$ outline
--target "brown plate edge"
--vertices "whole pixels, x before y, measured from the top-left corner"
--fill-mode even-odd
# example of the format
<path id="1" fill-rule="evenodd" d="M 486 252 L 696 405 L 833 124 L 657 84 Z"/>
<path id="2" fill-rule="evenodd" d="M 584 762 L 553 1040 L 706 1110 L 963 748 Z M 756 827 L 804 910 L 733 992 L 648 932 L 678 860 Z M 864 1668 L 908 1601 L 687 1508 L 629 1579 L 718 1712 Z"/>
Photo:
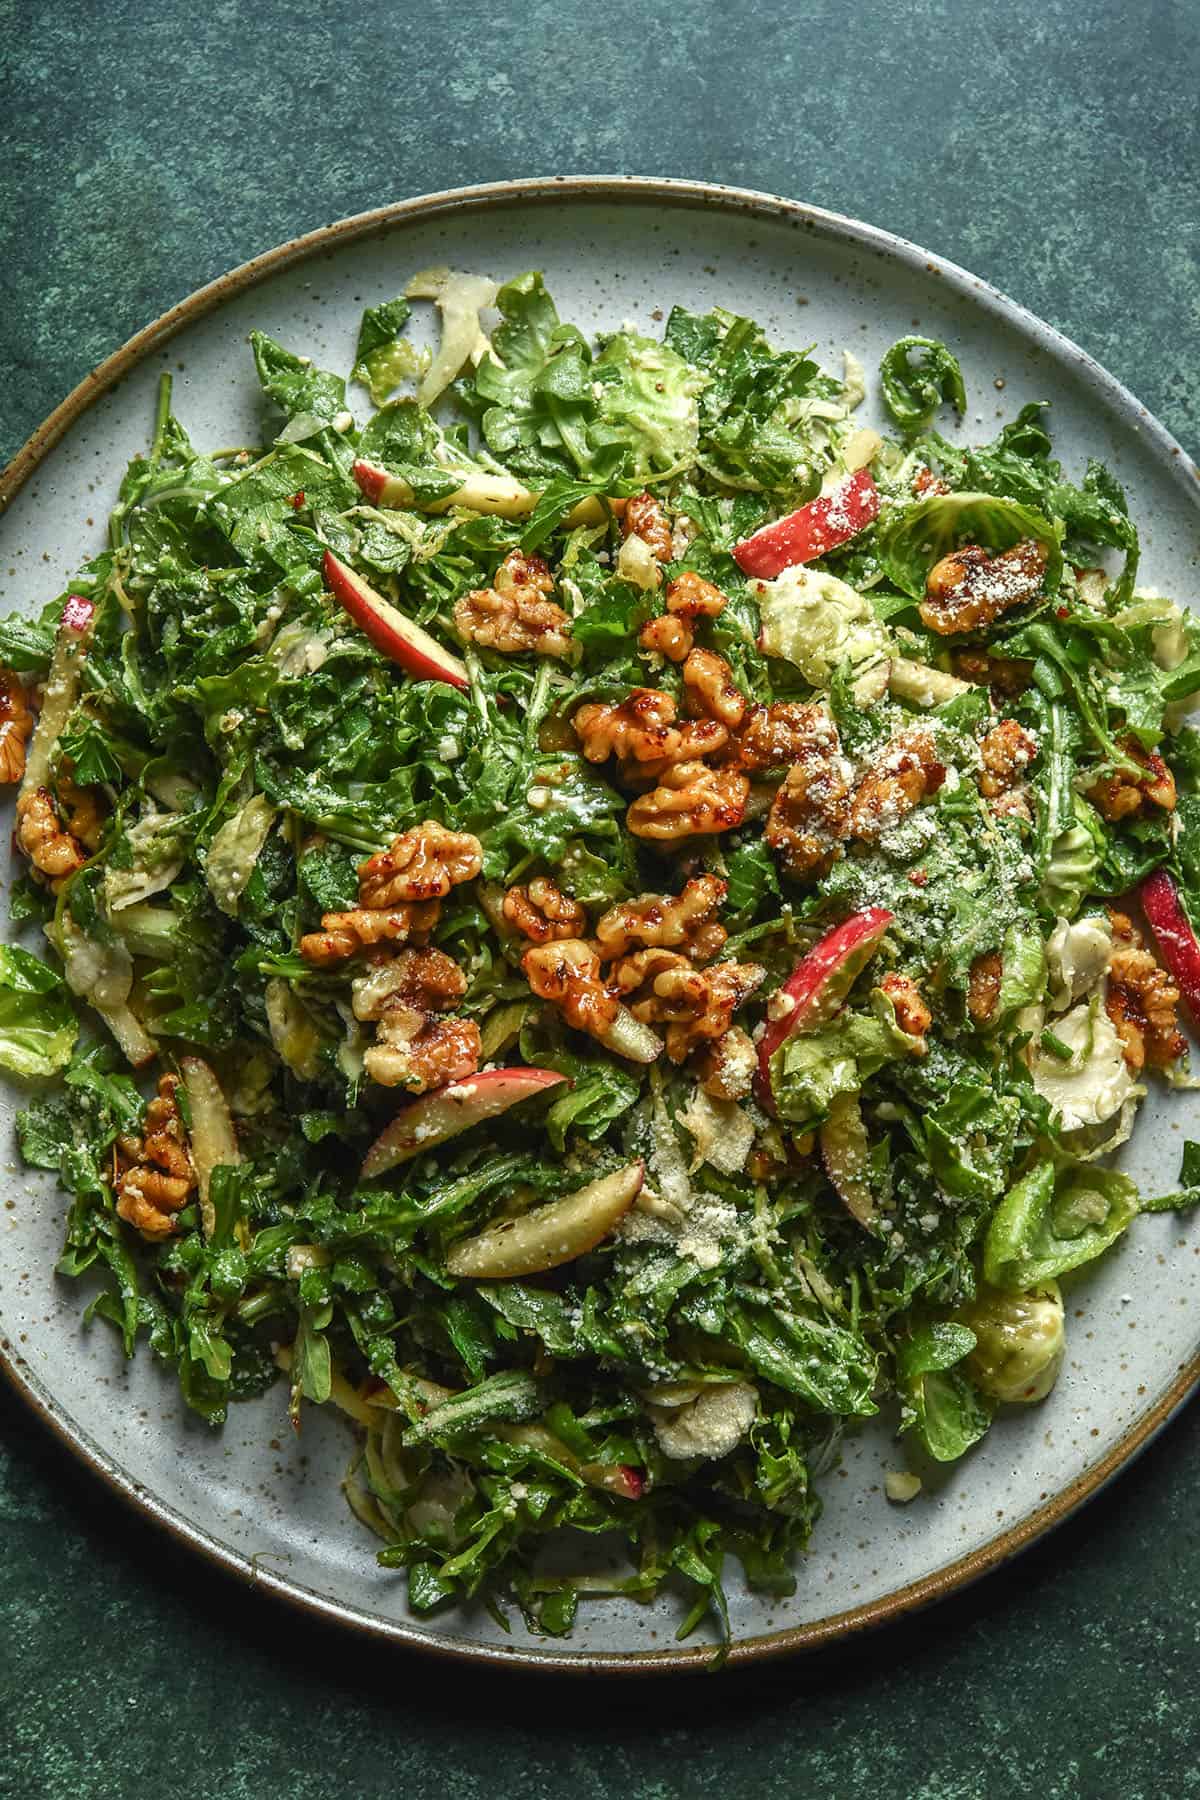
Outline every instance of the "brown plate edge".
<path id="1" fill-rule="evenodd" d="M 669 204 L 742 212 L 818 232 L 922 268 L 1004 318 L 1083 371 L 1156 447 L 1195 500 L 1200 471 L 1141 403 L 1085 351 L 983 280 L 891 233 L 817 207 L 738 187 L 663 178 L 576 176 L 490 183 L 421 196 L 349 217 L 284 243 L 201 287 L 136 334 L 81 381 L 22 446 L 0 476 L 0 513 L 68 430 L 90 406 L 175 333 L 252 286 L 321 252 L 416 220 L 506 206 L 567 200 L 618 203 L 657 199 Z M 52 1399 L 11 1344 L 0 1342 L 0 1369 L 44 1425 L 113 1491 L 212 1563 L 299 1609 L 373 1637 L 457 1660 L 561 1674 L 667 1674 L 706 1669 L 715 1656 L 711 1644 L 649 1651 L 578 1653 L 474 1643 L 361 1613 L 298 1584 L 221 1544 L 158 1501 L 94 1444 L 83 1429 L 59 1416 Z M 1182 1365 L 1170 1387 L 1096 1464 L 1037 1510 L 972 1553 L 874 1602 L 763 1636 L 736 1640 L 729 1649 L 726 1667 L 815 1649 L 901 1618 L 953 1593 L 1007 1562 L 1094 1497 L 1164 1429 L 1200 1384 L 1200 1353 Z"/>

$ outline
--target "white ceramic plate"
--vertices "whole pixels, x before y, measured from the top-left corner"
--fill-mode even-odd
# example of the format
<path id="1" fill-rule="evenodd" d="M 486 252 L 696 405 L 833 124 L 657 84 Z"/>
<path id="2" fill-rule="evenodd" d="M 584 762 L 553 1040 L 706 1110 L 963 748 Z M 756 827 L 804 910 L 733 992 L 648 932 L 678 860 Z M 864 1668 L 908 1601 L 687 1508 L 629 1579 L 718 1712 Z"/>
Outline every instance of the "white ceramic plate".
<path id="1" fill-rule="evenodd" d="M 1186 602 L 1194 590 L 1200 492 L 1191 463 L 1137 402 L 1082 352 L 980 281 L 888 234 L 799 204 L 697 184 L 583 178 L 474 189 L 402 203 L 288 244 L 201 291 L 127 345 L 62 405 L 1 478 L 0 609 L 38 610 L 96 547 L 125 462 L 147 443 L 159 370 L 175 371 L 175 408 L 199 444 L 255 442 L 259 394 L 245 334 L 256 326 L 334 369 L 349 370 L 362 305 L 392 297 L 416 268 L 442 262 L 503 278 L 539 266 L 564 316 L 589 330 L 630 320 L 651 331 L 674 302 L 751 313 L 780 344 L 815 344 L 827 367 L 849 346 L 873 372 L 886 345 L 911 329 L 948 340 L 963 361 L 971 404 L 961 435 L 986 438 L 1026 400 L 1050 400 L 1056 449 L 1076 477 L 1088 453 L 1102 457 L 1123 481 L 1144 534 L 1143 580 Z M 9 1374 L 38 1411 L 95 1470 L 146 1512 L 224 1567 L 300 1605 L 380 1635 L 453 1654 L 562 1669 L 665 1669 L 712 1655 L 704 1634 L 677 1648 L 678 1602 L 586 1604 L 567 1642 L 532 1639 L 515 1616 L 508 1636 L 478 1607 L 415 1622 L 405 1610 L 403 1579 L 376 1566 L 374 1539 L 351 1517 L 338 1488 L 351 1445 L 332 1408 L 307 1416 L 302 1442 L 288 1432 L 281 1389 L 239 1409 L 219 1436 L 186 1414 L 170 1376 L 145 1352 L 127 1366 L 108 1327 L 81 1328 L 81 1289 L 53 1276 L 66 1204 L 52 1182 L 22 1172 L 13 1144 L 0 1239 L 0 1339 Z M 903 1462 L 884 1428 L 864 1432 L 822 1483 L 826 1509 L 790 1600 L 764 1600 L 733 1586 L 734 1659 L 824 1642 L 932 1599 L 1004 1560 L 1079 1505 L 1148 1441 L 1199 1381 L 1200 1224 L 1168 1215 L 1137 1220 L 1120 1247 L 1069 1289 L 1069 1361 L 1048 1402 L 1001 1419 L 981 1446 L 902 1511 L 884 1501 L 882 1474 Z M 1155 1192 L 1176 1184 L 1182 1132 L 1200 1136 L 1200 1095 L 1149 1100 L 1123 1166 Z M 11 1140 L 12 1090 L 0 1091 L 0 1128 Z"/>

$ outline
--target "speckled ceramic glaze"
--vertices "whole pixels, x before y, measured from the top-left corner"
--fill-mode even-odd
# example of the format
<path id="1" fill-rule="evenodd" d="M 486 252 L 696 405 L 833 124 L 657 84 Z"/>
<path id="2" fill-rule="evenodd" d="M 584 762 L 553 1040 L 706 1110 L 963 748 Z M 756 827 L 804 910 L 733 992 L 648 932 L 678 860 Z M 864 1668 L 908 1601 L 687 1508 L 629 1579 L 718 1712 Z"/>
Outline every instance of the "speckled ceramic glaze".
<path id="1" fill-rule="evenodd" d="M 848 347 L 871 369 L 893 338 L 915 329 L 950 341 L 962 360 L 972 404 L 961 435 L 986 437 L 1026 399 L 1051 401 L 1055 446 L 1073 476 L 1094 453 L 1119 474 L 1143 529 L 1143 581 L 1186 601 L 1194 591 L 1200 488 L 1181 451 L 1131 396 L 1075 347 L 977 280 L 885 233 L 810 208 L 738 191 L 676 183 L 578 179 L 471 190 L 401 204 L 283 247 L 206 289 L 140 335 L 63 404 L 0 479 L 0 609 L 38 610 L 98 545 L 124 464 L 147 443 L 159 370 L 174 370 L 176 410 L 198 443 L 256 442 L 259 394 L 245 335 L 255 326 L 336 369 L 349 369 L 362 305 L 392 297 L 416 268 L 442 262 L 503 278 L 539 266 L 564 315 L 589 331 L 629 320 L 650 331 L 674 302 L 752 313 L 778 344 L 814 345 L 828 366 Z M 54 1185 L 20 1170 L 10 1126 L 18 1096 L 0 1092 L 0 1127 L 11 1145 L 0 1246 L 0 1339 L 9 1374 L 31 1402 L 95 1470 L 152 1516 L 230 1570 L 292 1601 L 381 1635 L 446 1652 L 557 1668 L 659 1670 L 710 1656 L 704 1634 L 677 1649 L 678 1600 L 587 1605 L 565 1644 L 504 1632 L 479 1608 L 415 1622 L 406 1611 L 402 1578 L 377 1568 L 373 1540 L 348 1512 L 338 1488 L 352 1442 L 332 1410 L 308 1413 L 301 1440 L 288 1431 L 281 1389 L 236 1411 L 220 1435 L 186 1415 L 170 1376 L 144 1354 L 127 1366 L 108 1327 L 80 1325 L 81 1289 L 53 1276 L 66 1204 Z M 905 1461 L 884 1425 L 862 1432 L 821 1482 L 826 1507 L 792 1598 L 769 1601 L 731 1585 L 735 1659 L 824 1642 L 931 1599 L 1006 1559 L 1092 1494 L 1158 1430 L 1199 1380 L 1200 1223 L 1165 1214 L 1137 1220 L 1116 1252 L 1066 1287 L 1070 1338 L 1064 1373 L 1047 1403 L 1002 1417 L 982 1445 L 952 1470 L 926 1470 L 923 1494 L 904 1510 L 886 1503 L 882 1476 Z M 1152 1192 L 1175 1186 L 1182 1134 L 1200 1136 L 1200 1096 L 1152 1094 L 1121 1164 Z"/>

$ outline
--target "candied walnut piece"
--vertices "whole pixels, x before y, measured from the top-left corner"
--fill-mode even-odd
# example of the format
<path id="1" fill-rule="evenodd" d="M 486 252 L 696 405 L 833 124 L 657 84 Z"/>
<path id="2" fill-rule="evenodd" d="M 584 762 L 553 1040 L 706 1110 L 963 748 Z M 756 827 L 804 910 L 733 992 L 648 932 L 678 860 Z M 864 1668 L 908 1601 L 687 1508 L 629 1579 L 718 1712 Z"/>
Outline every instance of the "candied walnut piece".
<path id="1" fill-rule="evenodd" d="M 545 595 L 552 594 L 554 587 L 554 580 L 548 564 L 541 554 L 524 552 L 518 549 L 508 553 L 495 572 L 492 585 L 500 595 L 529 592 Z"/>
<path id="2" fill-rule="evenodd" d="M 816 753 L 840 754 L 840 742 L 834 722 L 828 711 L 820 705 L 791 702 L 752 705 L 737 737 L 736 747 L 740 767 L 752 771 L 761 771 L 803 760 Z"/>
<path id="3" fill-rule="evenodd" d="M 1046 550 L 1034 540 L 1028 539 L 995 556 L 979 545 L 967 544 L 934 564 L 926 579 L 926 593 L 918 608 L 922 621 L 931 629 L 943 635 L 978 629 L 988 625 L 1006 611 L 1033 598 L 1040 592 L 1047 564 Z"/>
<path id="4" fill-rule="evenodd" d="M 946 776 L 946 766 L 938 759 L 932 735 L 920 727 L 898 733 L 867 771 L 854 796 L 850 820 L 850 835 L 871 843 L 942 786 Z"/>
<path id="5" fill-rule="evenodd" d="M 502 907 L 503 917 L 525 937 L 538 944 L 555 940 L 581 937 L 587 923 L 585 910 L 579 903 L 563 894 L 555 882 L 548 877 L 538 876 L 525 886 L 515 886 L 506 893 Z"/>
<path id="6" fill-rule="evenodd" d="M 25 689 L 17 674 L 9 669 L 0 667 L 0 783 L 8 784 L 18 782 L 24 773 L 26 757 L 26 745 L 33 728 L 33 715 L 29 707 Z"/>
<path id="7" fill-rule="evenodd" d="M 1038 742 L 1035 736 L 1013 719 L 1005 719 L 986 734 L 981 743 L 982 770 L 979 779 L 979 791 L 986 798 L 996 798 L 1016 786 L 1038 753 Z"/>
<path id="8" fill-rule="evenodd" d="M 376 1042 L 364 1055 L 367 1074 L 382 1086 L 402 1086 L 415 1094 L 474 1073 L 480 1063 L 481 1037 L 475 1021 L 437 1018 L 460 1000 L 468 988 L 466 977 L 450 957 L 438 950 L 405 948 L 393 958 L 382 960 L 352 983 L 352 1006 L 357 1019 L 377 1022 Z"/>
<path id="9" fill-rule="evenodd" d="M 405 902 L 420 902 L 446 897 L 453 887 L 477 876 L 482 868 L 482 845 L 473 834 L 452 832 L 431 819 L 397 837 L 388 849 L 365 861 L 358 869 L 361 904 L 367 908 L 389 908 Z"/>
<path id="10" fill-rule="evenodd" d="M 794 762 L 773 800 L 764 833 L 767 844 L 779 853 L 785 870 L 798 881 L 823 874 L 842 853 L 841 846 L 849 831 L 850 791 L 840 756 L 815 754 Z"/>
<path id="11" fill-rule="evenodd" d="M 998 1005 L 1003 968 L 1000 953 L 993 951 L 981 955 L 972 963 L 968 978 L 967 1007 L 970 1018 L 978 1025 L 986 1025 L 994 1018 Z"/>
<path id="12" fill-rule="evenodd" d="M 615 753 L 622 778 L 631 784 L 653 782 L 672 764 L 698 759 L 723 749 L 728 741 L 727 729 L 714 719 L 689 720 L 677 725 L 675 703 L 671 696 L 654 689 L 635 688 L 621 703 L 585 703 L 576 710 L 572 722 L 586 759 L 598 763 Z"/>
<path id="13" fill-rule="evenodd" d="M 1180 991 L 1146 948 L 1141 932 L 1124 913 L 1109 910 L 1113 939 L 1105 998 L 1106 1010 L 1122 1043 L 1125 1062 L 1135 1074 L 1147 1063 L 1154 1068 L 1165 1069 L 1182 1055 L 1188 1046 L 1176 1023 Z"/>
<path id="14" fill-rule="evenodd" d="M 892 1002 L 898 1028 L 911 1039 L 913 1055 L 924 1056 L 928 1051 L 926 1034 L 932 1022 L 932 1015 L 915 982 L 909 976 L 889 971 L 878 985 Z"/>
<path id="15" fill-rule="evenodd" d="M 429 1018 L 410 1007 L 399 1005 L 384 1012 L 378 1024 L 376 1043 L 365 1051 L 364 1064 L 367 1075 L 381 1087 L 402 1087 L 416 1095 L 477 1072 L 482 1051 L 480 1028 L 474 1020 Z"/>
<path id="16" fill-rule="evenodd" d="M 87 859 L 84 847 L 62 824 L 51 791 L 44 787 L 40 787 L 20 797 L 17 804 L 17 843 L 40 873 L 55 882 L 81 869 Z"/>
<path id="17" fill-rule="evenodd" d="M 683 571 L 669 582 L 665 591 L 665 604 L 667 612 L 684 620 L 693 621 L 699 617 L 717 617 L 727 603 L 727 596 L 718 588 L 692 571 Z"/>
<path id="18" fill-rule="evenodd" d="M 166 1073 L 159 1081 L 157 1095 L 146 1108 L 142 1139 L 125 1138 L 119 1143 L 123 1164 L 115 1179 L 118 1215 L 151 1241 L 163 1240 L 175 1232 L 174 1215 L 182 1209 L 197 1183 L 177 1098 L 179 1077 Z"/>
<path id="19" fill-rule="evenodd" d="M 749 791 L 749 779 L 734 769 L 712 770 L 700 761 L 684 761 L 664 770 L 659 777 L 659 785 L 633 802 L 626 816 L 627 829 L 635 836 L 656 841 L 673 842 L 691 836 L 715 833 L 735 828 L 742 823 Z"/>
<path id="20" fill-rule="evenodd" d="M 668 583 L 665 593 L 665 613 L 643 627 L 638 639 L 644 648 L 656 650 L 674 662 L 682 662 L 692 649 L 694 638 L 693 626 L 698 617 L 718 617 L 728 599 L 718 588 L 692 571 L 684 571 Z"/>
<path id="21" fill-rule="evenodd" d="M 535 995 L 556 1005 L 568 1024 L 603 1040 L 619 1012 L 619 1001 L 602 980 L 600 960 L 590 944 L 578 939 L 567 939 L 531 948 L 523 954 L 521 966 Z"/>
<path id="22" fill-rule="evenodd" d="M 665 1043 L 669 1059 L 681 1064 L 694 1048 L 720 1040 L 730 1029 L 734 1013 L 765 979 L 767 971 L 759 965 L 722 962 L 699 971 L 676 953 L 660 951 L 641 953 L 661 959 L 657 967 L 647 967 L 642 996 L 631 1001 L 633 1015 L 644 1023 L 666 1023 Z"/>
<path id="23" fill-rule="evenodd" d="M 1003 699 L 1016 698 L 1026 691 L 1032 679 L 1033 662 L 1029 659 L 1000 656 L 978 647 L 967 647 L 954 652 L 952 659 L 953 669 L 959 678 L 978 685 L 988 685 L 996 695 Z"/>
<path id="24" fill-rule="evenodd" d="M 668 753 L 678 736 L 675 702 L 671 696 L 656 689 L 634 688 L 621 703 L 585 703 L 574 712 L 572 724 L 586 759 L 597 764 L 615 754 L 623 765 L 661 761 Z"/>
<path id="25" fill-rule="evenodd" d="M 597 923 L 595 933 L 601 956 L 606 960 L 624 956 L 636 948 L 659 947 L 682 950 L 694 961 L 704 961 L 715 955 L 725 942 L 727 932 L 714 918 L 725 897 L 728 883 L 712 874 L 689 878 L 678 897 L 646 893 L 634 901 L 619 903 L 603 914 Z"/>
<path id="26" fill-rule="evenodd" d="M 1118 770 L 1100 778 L 1087 792 L 1087 796 L 1096 806 L 1106 821 L 1113 822 L 1151 815 L 1155 807 L 1165 811 L 1173 811 L 1176 804 L 1176 789 L 1173 775 L 1158 752 L 1146 751 L 1134 739 L 1126 738 L 1120 741 L 1120 748 L 1146 772 L 1136 777 L 1130 771 Z"/>
<path id="27" fill-rule="evenodd" d="M 543 557 L 518 551 L 511 552 L 496 570 L 491 587 L 466 592 L 455 603 L 453 611 L 455 626 L 461 637 L 506 654 L 530 651 L 549 656 L 565 656 L 571 649 L 570 621 L 566 612 L 548 597 L 553 590 L 553 578 Z"/>
<path id="28" fill-rule="evenodd" d="M 704 1091 L 714 1098 L 734 1101 L 742 1099 L 751 1092 L 757 1068 L 757 1051 L 751 1038 L 741 1027 L 733 1026 L 702 1051 L 697 1067 L 698 1078 Z"/>
<path id="29" fill-rule="evenodd" d="M 693 633 L 687 621 L 667 613 L 651 619 L 642 626 L 639 635 L 639 643 L 643 649 L 656 652 L 672 662 L 682 662 L 693 649 Z"/>
<path id="30" fill-rule="evenodd" d="M 644 490 L 627 501 L 622 521 L 622 537 L 627 539 L 635 535 L 641 538 L 659 563 L 671 560 L 673 541 L 671 527 L 657 498 L 648 491 Z"/>
<path id="31" fill-rule="evenodd" d="M 747 700 L 734 681 L 731 668 L 724 658 L 708 650 L 695 648 L 687 657 L 682 670 L 686 710 L 692 717 L 716 720 L 733 732 L 741 725 L 747 709 Z"/>
<path id="32" fill-rule="evenodd" d="M 323 915 L 321 932 L 305 934 L 300 941 L 300 953 L 307 961 L 319 966 L 337 963 L 363 950 L 384 943 L 405 944 L 424 941 L 436 923 L 441 909 L 441 901 L 434 900 L 425 903 L 407 904 L 380 910 L 361 909 Z"/>

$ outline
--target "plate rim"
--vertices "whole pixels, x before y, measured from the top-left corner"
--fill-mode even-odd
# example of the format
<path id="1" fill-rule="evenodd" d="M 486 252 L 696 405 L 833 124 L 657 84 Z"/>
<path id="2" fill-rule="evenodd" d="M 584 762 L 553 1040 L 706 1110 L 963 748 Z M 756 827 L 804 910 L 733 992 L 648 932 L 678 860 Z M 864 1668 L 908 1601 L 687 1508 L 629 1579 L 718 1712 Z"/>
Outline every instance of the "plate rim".
<path id="1" fill-rule="evenodd" d="M 1200 468 L 1141 402 L 1085 350 L 991 284 L 897 234 L 825 208 L 738 186 L 678 178 L 582 175 L 497 181 L 431 192 L 349 216 L 276 245 L 197 289 L 141 329 L 85 376 L 29 437 L 0 474 L 0 515 L 79 417 L 178 332 L 260 282 L 334 248 L 440 215 L 569 202 L 646 203 L 721 210 L 784 223 L 902 262 L 917 272 L 932 275 L 1074 367 L 1120 413 L 1130 419 L 1193 501 L 1200 501 Z M 452 1661 L 561 1674 L 668 1674 L 707 1668 L 714 1657 L 710 1644 L 621 1652 L 481 1644 L 428 1631 L 416 1623 L 387 1620 L 312 1590 L 220 1542 L 148 1491 L 94 1442 L 84 1426 L 60 1413 L 52 1395 L 13 1343 L 0 1339 L 0 1370 L 43 1425 L 115 1494 L 210 1563 L 299 1610 L 373 1638 L 431 1652 Z M 733 1641 L 726 1662 L 739 1665 L 817 1649 L 897 1619 L 950 1595 L 1004 1564 L 1079 1510 L 1152 1442 L 1200 1386 L 1199 1352 L 1179 1365 L 1175 1378 L 1098 1462 L 1016 1524 L 966 1555 L 878 1599 L 813 1621 Z"/>

